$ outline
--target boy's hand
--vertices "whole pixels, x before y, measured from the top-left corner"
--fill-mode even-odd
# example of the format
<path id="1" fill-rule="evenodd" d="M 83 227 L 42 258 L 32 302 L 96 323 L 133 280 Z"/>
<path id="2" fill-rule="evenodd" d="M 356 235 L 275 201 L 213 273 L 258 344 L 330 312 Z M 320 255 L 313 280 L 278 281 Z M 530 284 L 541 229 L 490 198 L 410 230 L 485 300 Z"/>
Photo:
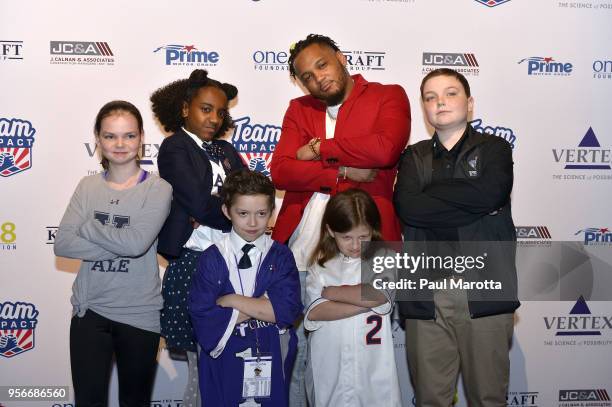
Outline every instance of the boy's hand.
<path id="1" fill-rule="evenodd" d="M 235 295 L 236 294 L 229 294 L 220 297 L 217 299 L 216 304 L 222 307 L 227 308 L 234 308 L 233 302 Z"/>

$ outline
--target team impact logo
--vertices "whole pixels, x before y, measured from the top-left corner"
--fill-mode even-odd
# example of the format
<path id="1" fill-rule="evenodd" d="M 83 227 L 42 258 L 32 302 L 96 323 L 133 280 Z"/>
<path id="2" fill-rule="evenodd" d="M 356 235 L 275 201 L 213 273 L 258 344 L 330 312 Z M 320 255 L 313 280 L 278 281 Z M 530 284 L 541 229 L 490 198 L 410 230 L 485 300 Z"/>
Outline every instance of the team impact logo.
<path id="1" fill-rule="evenodd" d="M 500 126 L 483 126 L 483 122 L 482 119 L 476 119 L 470 122 L 471 126 L 477 131 L 484 134 L 490 134 L 505 139 L 511 146 L 514 150 L 516 141 L 516 136 L 512 129 Z"/>
<path id="2" fill-rule="evenodd" d="M 70 41 L 50 41 L 50 52 L 51 56 L 50 63 L 55 64 L 84 65 L 114 65 L 115 61 L 114 55 L 108 43 L 104 42 Z"/>
<path id="3" fill-rule="evenodd" d="M 589 246 L 602 245 L 606 246 L 612 244 L 612 232 L 609 228 L 606 227 L 602 228 L 590 228 L 582 229 L 576 232 L 575 235 L 576 236 L 583 234 L 584 236 L 584 245 L 591 245 Z"/>
<path id="4" fill-rule="evenodd" d="M 258 50 L 253 53 L 252 58 L 254 65 L 254 69 L 257 71 L 289 71 L 288 63 L 289 53 L 285 51 L 262 50 Z"/>
<path id="5" fill-rule="evenodd" d="M 8 177 L 31 168 L 32 158 L 32 149 L 34 142 L 35 129 L 29 121 L 16 118 L 0 118 L 0 176 L 4 177 Z"/>
<path id="6" fill-rule="evenodd" d="M 9 358 L 27 351 L 34 348 L 34 333 L 38 320 L 39 312 L 33 304 L 22 302 L 6 302 L 0 304 L 0 356 Z"/>
<path id="7" fill-rule="evenodd" d="M 612 60 L 595 60 L 592 65 L 593 73 L 593 79 L 612 79 Z"/>
<path id="8" fill-rule="evenodd" d="M 508 2 L 511 0 L 474 0 L 481 4 L 485 5 L 489 7 L 494 7 Z"/>
<path id="9" fill-rule="evenodd" d="M 0 61 L 13 60 L 23 60 L 22 50 L 23 48 L 23 41 L 0 40 Z"/>
<path id="10" fill-rule="evenodd" d="M 251 119 L 248 115 L 234 121 L 235 128 L 231 138 L 231 142 L 236 150 L 239 152 L 247 164 L 250 170 L 258 171 L 270 177 L 270 162 L 276 145 L 280 139 L 281 127 L 269 124 L 250 124 Z"/>
<path id="11" fill-rule="evenodd" d="M 611 170 L 612 156 L 612 152 L 610 148 L 603 148 L 591 126 L 587 131 L 578 145 L 578 148 L 562 149 L 552 149 L 553 157 L 556 163 L 564 164 L 564 170 L 582 170 L 587 172 L 580 174 L 553 175 L 553 179 L 568 179 L 591 180 L 612 180 L 612 174 L 592 174 L 592 170 Z"/>
<path id="12" fill-rule="evenodd" d="M 573 65 L 568 62 L 557 62 L 551 57 L 529 57 L 521 60 L 517 63 L 520 64 L 526 62 L 527 70 L 528 75 L 541 76 L 568 76 L 572 73 Z"/>
<path id="13" fill-rule="evenodd" d="M 453 53 L 431 52 L 423 52 L 422 57 L 422 63 L 423 67 L 422 72 L 424 75 L 436 69 L 444 67 L 451 68 L 467 76 L 475 76 L 479 75 L 479 64 L 474 54 L 470 53 Z"/>
<path id="14" fill-rule="evenodd" d="M 193 45 L 188 45 L 168 44 L 157 48 L 152 52 L 164 55 L 165 65 L 174 66 L 195 66 L 199 67 L 206 66 L 216 66 L 219 62 L 220 56 L 218 52 L 214 51 L 201 51 Z"/>
<path id="15" fill-rule="evenodd" d="M 547 316 L 543 317 L 545 327 L 547 331 L 552 332 L 558 339 L 545 341 L 544 344 L 550 346 L 554 345 L 559 346 L 589 346 L 612 345 L 612 340 L 606 339 L 601 339 L 602 335 L 609 333 L 612 328 L 612 315 L 593 315 L 583 296 L 580 296 L 570 311 L 569 315 L 559 316 Z"/>
<path id="16" fill-rule="evenodd" d="M 377 51 L 360 51 L 362 50 L 346 51 L 343 50 L 342 53 L 346 56 L 348 71 L 356 71 L 379 70 L 385 70 L 384 60 L 387 52 Z"/>

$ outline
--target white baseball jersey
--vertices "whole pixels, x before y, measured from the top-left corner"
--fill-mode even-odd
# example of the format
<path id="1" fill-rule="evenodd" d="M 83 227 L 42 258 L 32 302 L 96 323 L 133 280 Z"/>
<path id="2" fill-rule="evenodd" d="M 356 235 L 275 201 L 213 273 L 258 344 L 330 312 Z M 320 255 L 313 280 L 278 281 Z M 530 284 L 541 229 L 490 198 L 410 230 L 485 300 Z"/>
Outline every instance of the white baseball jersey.
<path id="1" fill-rule="evenodd" d="M 323 302 L 329 301 L 320 297 L 323 287 L 361 284 L 360 260 L 339 255 L 326 263 L 326 267 L 322 267 L 317 264 L 309 267 L 306 282 L 306 300 L 307 308 L 304 320 L 304 327 L 310 331 L 309 342 L 308 374 L 312 375 L 313 385 L 309 392 L 309 401 L 317 407 L 402 406 L 392 338 L 391 318 L 392 300 L 368 312 L 344 319 L 333 321 L 313 321 L 309 319 L 309 312 Z"/>

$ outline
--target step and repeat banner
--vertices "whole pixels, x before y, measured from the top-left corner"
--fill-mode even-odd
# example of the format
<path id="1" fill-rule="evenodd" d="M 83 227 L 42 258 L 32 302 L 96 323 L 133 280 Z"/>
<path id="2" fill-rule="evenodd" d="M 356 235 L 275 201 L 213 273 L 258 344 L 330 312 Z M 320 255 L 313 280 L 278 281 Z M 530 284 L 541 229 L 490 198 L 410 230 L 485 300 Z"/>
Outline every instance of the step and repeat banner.
<path id="1" fill-rule="evenodd" d="M 95 115 L 103 104 L 116 98 L 131 101 L 141 109 L 145 122 L 145 143 L 142 149 L 143 168 L 156 172 L 156 156 L 165 134 L 151 113 L 149 98 L 154 90 L 199 68 L 207 69 L 212 77 L 238 86 L 239 96 L 230 108 L 237 125 L 227 136 L 251 168 L 269 174 L 269 165 L 289 100 L 305 92 L 289 76 L 287 61 L 291 44 L 313 32 L 333 37 L 347 57 L 349 70 L 371 81 L 402 84 L 411 100 L 412 121 L 411 143 L 430 137 L 419 98 L 419 85 L 424 74 L 441 66 L 457 69 L 469 79 L 476 105 L 471 124 L 478 130 L 504 138 L 513 146 L 515 166 L 513 216 L 521 244 L 548 247 L 555 241 L 573 241 L 585 246 L 612 247 L 612 119 L 610 101 L 612 93 L 612 0 L 553 1 L 501 0 L 263 0 L 144 2 L 91 2 L 59 1 L 0 2 L 0 266 L 0 386 L 68 386 L 68 393 L 30 403 L 0 399 L 0 406 L 72 407 L 68 340 L 71 286 L 80 262 L 53 256 L 53 245 L 58 223 L 80 178 L 101 171 L 92 129 Z M 525 301 L 516 314 L 508 406 L 612 406 L 612 301 L 596 301 L 591 295 L 597 280 L 579 277 L 574 296 L 563 301 Z M 179 407 L 186 382 L 186 362 L 172 360 L 162 347 L 152 407 Z M 405 406 L 413 406 L 413 392 L 407 375 L 403 329 L 394 321 L 394 338 Z M 593 259 L 570 257 L 568 273 Z M 111 381 L 112 406 L 116 406 L 117 385 L 115 372 Z M 467 406 L 459 382 L 456 405 Z"/>

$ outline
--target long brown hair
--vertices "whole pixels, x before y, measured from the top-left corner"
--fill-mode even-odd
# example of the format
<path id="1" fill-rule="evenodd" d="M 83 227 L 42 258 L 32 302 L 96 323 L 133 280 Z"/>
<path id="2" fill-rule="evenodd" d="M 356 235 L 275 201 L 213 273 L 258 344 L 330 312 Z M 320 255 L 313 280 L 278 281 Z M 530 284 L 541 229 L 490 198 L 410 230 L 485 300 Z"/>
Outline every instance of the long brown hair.
<path id="1" fill-rule="evenodd" d="M 100 134 L 102 120 L 109 116 L 120 113 L 127 113 L 132 115 L 136 119 L 141 138 L 143 131 L 143 120 L 141 114 L 136 106 L 129 102 L 121 100 L 115 100 L 105 104 L 99 111 L 96 117 L 94 125 L 94 133 L 96 138 L 98 138 Z M 101 164 L 104 170 L 109 170 L 109 162 L 107 158 L 101 155 Z M 140 158 L 137 159 L 137 164 L 140 164 Z"/>
<path id="2" fill-rule="evenodd" d="M 310 265 L 317 263 L 321 266 L 338 254 L 339 250 L 334 239 L 329 232 L 328 227 L 335 233 L 345 233 L 361 225 L 369 227 L 372 232 L 372 241 L 378 241 L 382 240 L 381 231 L 381 218 L 377 207 L 374 201 L 369 194 L 362 190 L 358 189 L 349 189 L 337 194 L 330 199 L 326 207 L 321 224 L 320 235 L 319 241 L 309 260 Z"/>

